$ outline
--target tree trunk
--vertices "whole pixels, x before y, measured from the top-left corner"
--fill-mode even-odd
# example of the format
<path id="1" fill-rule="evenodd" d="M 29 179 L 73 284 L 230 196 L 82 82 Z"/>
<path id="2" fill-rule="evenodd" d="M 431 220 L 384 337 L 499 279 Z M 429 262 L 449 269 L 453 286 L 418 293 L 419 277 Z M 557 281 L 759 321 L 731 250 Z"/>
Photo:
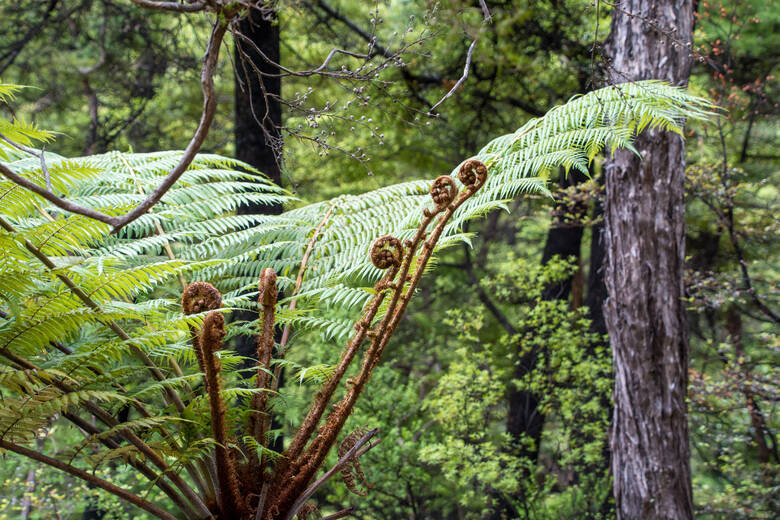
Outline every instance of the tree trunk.
<path id="1" fill-rule="evenodd" d="M 618 152 L 606 165 L 605 234 L 608 258 L 605 280 L 608 296 L 605 306 L 605 320 L 613 350 L 615 367 L 615 408 L 611 436 L 613 483 L 618 519 L 693 519 L 690 473 L 686 398 L 688 351 L 687 325 L 683 301 L 684 235 L 684 144 L 680 136 L 651 130 L 635 141 L 642 160 L 629 151 Z M 611 58 L 610 80 L 614 83 L 653 78 L 684 84 L 688 79 L 692 62 L 689 47 L 692 36 L 692 0 L 625 0 L 614 12 L 607 48 Z"/>
<path id="2" fill-rule="evenodd" d="M 260 11 L 251 8 L 249 14 L 239 22 L 239 31 L 246 39 L 236 38 L 235 53 L 236 60 L 235 69 L 235 157 L 261 171 L 277 184 L 281 185 L 281 102 L 281 80 L 278 67 L 268 62 L 270 60 L 277 64 L 280 60 L 280 35 L 278 23 L 273 20 L 264 19 Z M 238 208 L 237 214 L 281 214 L 283 207 L 279 205 L 248 204 Z M 251 336 L 237 336 L 236 351 L 247 359 L 256 358 L 256 342 Z M 242 311 L 234 313 L 236 320 L 257 320 L 257 311 Z M 247 361 L 245 368 L 251 366 L 253 362 Z M 268 59 L 264 59 L 258 48 Z"/>
<path id="3" fill-rule="evenodd" d="M 278 64 L 280 60 L 280 36 L 278 23 L 273 20 L 266 20 L 258 10 L 250 10 L 250 14 L 239 22 L 239 32 L 252 43 L 236 38 L 235 117 L 235 152 L 236 158 L 247 163 L 261 171 L 277 184 L 281 185 L 281 173 L 280 162 L 282 145 L 280 129 L 281 125 L 281 81 L 279 68 L 265 60 L 257 50 L 258 49 L 270 60 Z M 252 205 L 239 208 L 239 214 L 279 214 L 282 210 L 281 206 Z M 259 76 L 258 72 L 277 76 Z"/>

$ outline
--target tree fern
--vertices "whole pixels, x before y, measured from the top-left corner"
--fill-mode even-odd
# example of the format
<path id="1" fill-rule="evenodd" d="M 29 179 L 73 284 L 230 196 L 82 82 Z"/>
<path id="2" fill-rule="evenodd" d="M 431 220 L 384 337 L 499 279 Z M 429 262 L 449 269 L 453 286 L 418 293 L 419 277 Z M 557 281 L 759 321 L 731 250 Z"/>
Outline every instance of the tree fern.
<path id="1" fill-rule="evenodd" d="M 505 201 L 522 193 L 546 193 L 547 174 L 560 166 L 582 170 L 604 149 L 630 148 L 637 132 L 649 129 L 679 131 L 685 117 L 704 117 L 710 105 L 682 90 L 656 81 L 614 86 L 581 96 L 485 146 L 475 157 L 454 169 L 464 180 L 437 180 L 435 204 L 431 202 L 432 180 L 415 181 L 290 209 L 280 215 L 235 215 L 235 209 L 243 203 L 290 204 L 294 198 L 245 164 L 214 155 L 201 154 L 153 210 L 111 235 L 109 225 L 63 212 L 4 178 L 0 182 L 0 384 L 4 397 L 0 411 L 0 446 L 31 456 L 21 445 L 41 435 L 54 421 L 69 420 L 86 435 L 63 469 L 83 479 L 79 471 L 121 459 L 169 497 L 171 506 L 188 518 L 206 518 L 218 511 L 225 497 L 216 484 L 234 454 L 256 472 L 242 476 L 259 485 L 250 496 L 266 496 L 270 508 L 259 516 L 271 520 L 273 510 L 289 517 L 335 439 L 356 398 L 387 343 L 433 254 L 470 237 L 462 232 L 464 222 L 506 205 Z M 180 152 L 138 154 L 118 152 L 72 159 L 46 154 L 48 178 L 40 162 L 12 146 L 50 140 L 53 135 L 21 122 L 0 121 L 0 159 L 9 169 L 82 205 L 112 215 L 136 206 L 182 156 Z M 197 357 L 203 320 L 220 321 L 214 314 L 238 308 L 256 308 L 257 279 L 266 268 L 274 269 L 282 298 L 273 306 L 275 323 L 285 329 L 272 363 L 251 380 L 236 376 L 242 360 L 226 350 L 215 356 L 221 367 L 205 381 Z M 224 413 L 229 447 L 212 428 L 216 403 L 260 402 L 266 414 L 273 413 L 273 403 L 255 396 L 277 394 L 272 378 L 259 377 L 263 371 L 277 375 L 283 366 L 296 370 L 296 379 L 324 386 L 320 396 L 284 457 L 268 457 L 267 428 L 250 443 L 242 433 L 253 411 L 230 405 Z M 347 351 L 356 356 L 364 338 L 369 344 L 360 378 L 349 384 L 336 416 L 323 417 L 343 373 L 338 365 L 352 360 L 341 356 L 339 364 L 295 367 L 282 358 L 286 349 L 299 348 L 291 330 L 314 330 L 339 343 L 349 340 Z M 178 302 L 184 284 L 207 279 L 222 293 L 222 307 L 183 314 Z M 224 334 L 255 334 L 262 326 L 238 323 Z M 252 516 L 259 503 L 233 504 L 245 516 Z M 0 84 L 0 100 L 10 100 L 15 88 Z M 86 413 L 99 418 L 99 427 L 85 421 Z M 392 257 L 395 246 L 403 248 L 403 257 Z M 375 242 L 378 236 L 389 236 L 384 246 Z M 118 419 L 120 409 L 133 411 L 123 419 Z M 221 391 L 204 395 L 204 387 Z M 37 461 L 55 464 L 41 455 Z M 321 420 L 327 425 L 314 433 Z"/>

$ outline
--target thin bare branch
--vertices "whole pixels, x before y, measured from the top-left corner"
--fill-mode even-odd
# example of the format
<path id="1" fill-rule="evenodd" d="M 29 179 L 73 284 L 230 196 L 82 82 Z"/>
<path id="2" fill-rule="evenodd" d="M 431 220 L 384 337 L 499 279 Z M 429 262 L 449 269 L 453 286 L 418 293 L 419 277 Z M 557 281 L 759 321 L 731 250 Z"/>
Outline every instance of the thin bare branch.
<path id="1" fill-rule="evenodd" d="M 457 89 L 463 84 L 468 77 L 470 68 L 473 51 L 477 42 L 476 38 L 471 44 L 468 49 L 463 73 L 459 80 L 455 84 L 437 103 L 432 106 L 427 115 L 434 116 L 433 111 L 454 94 Z"/>
<path id="2" fill-rule="evenodd" d="M 330 515 L 321 518 L 321 520 L 335 520 L 339 519 L 344 518 L 351 515 L 355 511 L 355 507 L 348 507 Z"/>
<path id="3" fill-rule="evenodd" d="M 325 70 L 335 55 L 342 54 L 361 59 L 368 60 L 371 56 L 338 48 L 333 48 L 322 63 L 317 67 L 313 69 L 299 71 L 295 71 L 287 68 L 276 62 L 270 58 L 249 38 L 237 31 L 234 31 L 234 36 L 250 46 L 256 52 L 268 63 L 274 67 L 285 73 L 273 73 L 261 72 L 255 66 L 254 68 L 259 75 L 271 77 L 277 77 L 286 76 L 307 77 L 319 74 L 326 76 L 351 77 L 356 77 L 354 72 L 345 73 L 340 71 L 333 71 Z"/>
<path id="4" fill-rule="evenodd" d="M 207 7 L 205 2 L 200 1 L 185 3 L 180 3 L 168 1 L 144 0 L 130 0 L 135 4 L 148 9 L 155 10 L 177 12 L 183 13 L 186 12 L 196 12 L 204 10 Z"/>
<path id="5" fill-rule="evenodd" d="M 376 37 L 364 30 L 351 20 L 338 12 L 322 0 L 319 0 L 317 4 L 327 15 L 343 23 L 367 42 L 377 51 L 377 53 L 387 58 L 393 57 L 396 53 L 384 47 L 376 42 Z"/>
<path id="6" fill-rule="evenodd" d="M 483 13 L 483 17 L 485 22 L 488 22 L 492 21 L 492 17 L 490 13 L 489 9 L 485 1 L 486 0 L 480 0 L 480 5 Z"/>
<path id="7" fill-rule="evenodd" d="M 10 170 L 7 166 L 0 164 L 0 173 L 15 183 L 36 193 L 58 207 L 69 212 L 82 215 L 111 225 L 114 233 L 144 214 L 160 200 L 188 168 L 205 140 L 215 115 L 217 102 L 213 78 L 219 55 L 220 47 L 228 26 L 218 19 L 214 25 L 204 58 L 201 74 L 201 82 L 204 100 L 200 122 L 195 132 L 178 163 L 153 191 L 134 209 L 122 216 L 110 216 L 90 208 L 80 206 L 63 198 Z M 157 4 L 166 4 L 169 2 L 149 2 Z M 132 0 L 139 4 L 141 0 Z"/>

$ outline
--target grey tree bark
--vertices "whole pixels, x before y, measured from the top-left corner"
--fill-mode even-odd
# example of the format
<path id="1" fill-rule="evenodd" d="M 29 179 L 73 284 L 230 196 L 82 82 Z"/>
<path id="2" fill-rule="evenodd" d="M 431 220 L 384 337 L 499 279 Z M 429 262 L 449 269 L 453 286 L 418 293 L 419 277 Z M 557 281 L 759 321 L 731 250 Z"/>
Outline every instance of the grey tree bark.
<path id="1" fill-rule="evenodd" d="M 687 325 L 683 301 L 684 237 L 684 184 L 685 146 L 680 136 L 652 130 L 640 136 L 635 143 L 642 160 L 629 152 L 618 152 L 606 165 L 605 237 L 608 260 L 605 278 L 608 297 L 604 310 L 615 366 L 614 415 L 611 437 L 613 483 L 618 519 L 693 519 L 693 511 L 690 472 L 686 397 L 688 354 Z M 690 48 L 693 26 L 693 0 L 623 0 L 614 10 L 607 50 L 610 59 L 609 79 L 612 83 L 655 78 L 679 84 L 687 83 L 692 63 Z"/>

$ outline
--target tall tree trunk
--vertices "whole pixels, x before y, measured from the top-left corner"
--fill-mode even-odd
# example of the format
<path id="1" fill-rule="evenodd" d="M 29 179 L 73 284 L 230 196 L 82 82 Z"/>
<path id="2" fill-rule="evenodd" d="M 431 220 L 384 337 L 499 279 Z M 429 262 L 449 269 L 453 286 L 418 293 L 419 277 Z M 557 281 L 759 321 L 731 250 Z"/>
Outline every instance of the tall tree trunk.
<path id="1" fill-rule="evenodd" d="M 280 155 L 281 151 L 281 81 L 279 68 L 262 57 L 258 50 L 277 65 L 280 60 L 280 38 L 279 25 L 275 20 L 265 19 L 259 11 L 251 9 L 249 15 L 239 22 L 239 31 L 246 39 L 237 38 L 235 47 L 236 64 L 235 89 L 235 157 L 258 169 L 276 183 L 281 185 Z M 281 206 L 248 205 L 239 209 L 239 214 L 279 214 L 282 210 Z M 257 71 L 274 76 L 261 75 Z"/>
<path id="2" fill-rule="evenodd" d="M 239 31 L 245 38 L 236 38 L 235 57 L 235 157 L 261 171 L 277 184 L 281 185 L 281 170 L 280 166 L 281 152 L 281 80 L 278 67 L 268 61 L 278 64 L 280 60 L 280 36 L 279 25 L 274 19 L 265 19 L 260 11 L 251 8 L 249 14 L 239 22 Z M 283 211 L 281 205 L 249 204 L 238 208 L 238 214 L 279 214 Z M 236 351 L 247 358 L 256 358 L 256 341 L 250 336 L 238 336 Z M 257 320 L 257 313 L 252 311 L 235 312 L 237 320 Z M 258 50 L 269 59 L 264 59 Z"/>
<path id="3" fill-rule="evenodd" d="M 678 135 L 651 130 L 635 141 L 642 160 L 630 152 L 618 152 L 606 165 L 605 234 L 608 258 L 605 280 L 608 296 L 605 306 L 605 319 L 615 362 L 615 406 L 611 437 L 613 483 L 618 519 L 693 519 L 693 511 L 690 474 L 686 395 L 688 355 L 687 323 L 683 301 L 684 235 L 684 143 Z M 692 60 L 690 54 L 693 20 L 692 0 L 624 0 L 614 12 L 607 48 L 611 58 L 610 80 L 615 83 L 652 78 L 663 79 L 675 84 L 684 84 L 689 77 Z"/>

